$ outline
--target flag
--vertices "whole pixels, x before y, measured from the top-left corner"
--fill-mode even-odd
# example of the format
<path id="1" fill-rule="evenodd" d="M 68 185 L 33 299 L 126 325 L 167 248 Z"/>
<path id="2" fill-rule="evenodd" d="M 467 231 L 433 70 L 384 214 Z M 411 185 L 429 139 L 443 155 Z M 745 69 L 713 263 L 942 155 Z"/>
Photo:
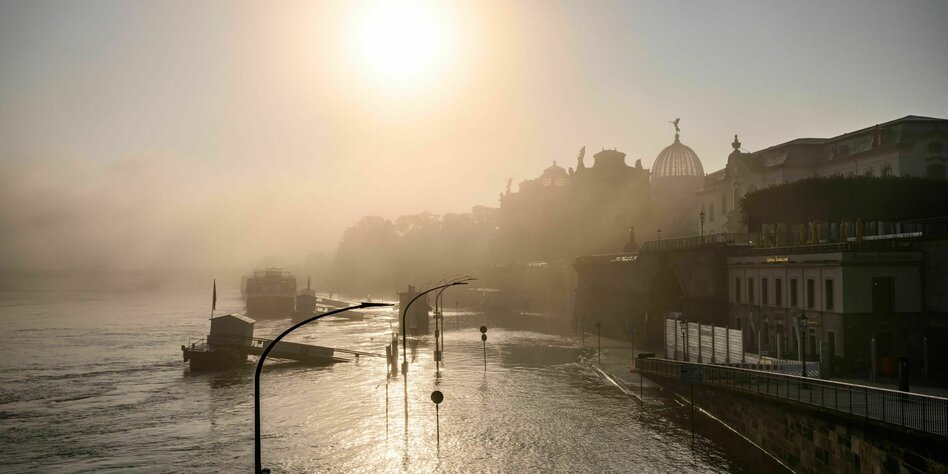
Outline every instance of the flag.
<path id="1" fill-rule="evenodd" d="M 214 280 L 213 286 L 212 307 L 212 311 L 216 310 L 217 293 L 216 290 L 216 277 Z"/>

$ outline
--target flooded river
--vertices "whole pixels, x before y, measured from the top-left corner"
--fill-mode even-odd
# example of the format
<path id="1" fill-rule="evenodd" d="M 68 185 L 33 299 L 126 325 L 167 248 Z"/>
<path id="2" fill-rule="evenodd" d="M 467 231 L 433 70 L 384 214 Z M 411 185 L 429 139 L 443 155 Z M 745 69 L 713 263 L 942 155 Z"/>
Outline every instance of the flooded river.
<path id="1" fill-rule="evenodd" d="M 409 353 L 409 377 L 387 377 L 384 358 L 365 357 L 327 367 L 310 367 L 269 361 L 262 380 L 263 463 L 274 472 L 748 472 L 762 469 L 758 457 L 744 458 L 750 448 L 737 441 L 699 433 L 694 448 L 683 408 L 672 400 L 652 397 L 644 405 L 608 384 L 587 366 L 575 340 L 557 336 L 492 328 L 488 332 L 486 373 L 479 330 L 483 315 L 463 314 L 458 318 L 448 311 L 444 368 L 435 370 L 432 338 L 419 340 Z M 181 359 L 180 345 L 208 333 L 209 299 L 205 291 L 153 290 L 145 291 L 0 291 L 0 446 L 0 464 L 5 472 L 249 472 L 253 467 L 253 367 L 212 374 L 188 374 Z M 396 324 L 393 312 L 382 312 L 365 320 L 327 319 L 301 329 L 287 340 L 381 353 Z M 221 290 L 217 315 L 243 307 L 237 291 Z M 290 323 L 286 320 L 257 322 L 257 336 L 275 336 Z M 440 407 L 440 444 L 436 437 L 436 409 L 429 396 L 434 389 L 445 394 Z"/>

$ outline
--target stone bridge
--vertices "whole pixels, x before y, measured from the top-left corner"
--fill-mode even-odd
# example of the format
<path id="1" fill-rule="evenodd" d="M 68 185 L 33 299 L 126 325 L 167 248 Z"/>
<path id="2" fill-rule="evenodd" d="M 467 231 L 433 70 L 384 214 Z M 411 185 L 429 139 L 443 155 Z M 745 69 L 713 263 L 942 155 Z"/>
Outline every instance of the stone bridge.
<path id="1" fill-rule="evenodd" d="M 574 264 L 578 277 L 573 310 L 573 323 L 589 331 L 595 331 L 595 323 L 602 323 L 602 334 L 619 339 L 630 338 L 634 332 L 636 341 L 659 345 L 663 336 L 663 320 L 668 313 L 681 313 L 682 318 L 692 321 L 723 326 L 727 325 L 727 294 L 728 290 L 726 259 L 742 248 L 740 237 L 733 234 L 710 235 L 646 242 L 641 252 L 578 257 Z"/>

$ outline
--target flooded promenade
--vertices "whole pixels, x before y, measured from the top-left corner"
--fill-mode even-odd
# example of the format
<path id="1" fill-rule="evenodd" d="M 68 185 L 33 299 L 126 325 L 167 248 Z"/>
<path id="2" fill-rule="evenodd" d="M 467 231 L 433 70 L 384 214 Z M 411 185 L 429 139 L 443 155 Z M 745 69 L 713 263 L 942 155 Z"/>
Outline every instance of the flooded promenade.
<path id="1" fill-rule="evenodd" d="M 409 377 L 387 378 L 383 359 L 367 358 L 320 368 L 269 362 L 262 379 L 263 464 L 275 472 L 745 472 L 760 470 L 762 461 L 736 439 L 713 430 L 699 430 L 694 449 L 683 407 L 672 399 L 647 395 L 645 404 L 623 393 L 593 370 L 588 362 L 595 352 L 581 350 L 577 340 L 527 331 L 488 330 L 486 374 L 478 328 L 482 315 L 446 313 L 445 366 L 438 372 L 432 360 L 433 339 L 420 339 L 409 351 Z M 5 448 L 0 457 L 8 472 L 51 471 L 59 472 L 118 471 L 128 472 L 241 471 L 252 467 L 252 367 L 222 373 L 186 374 L 177 349 L 183 340 L 206 331 L 208 314 L 194 309 L 207 306 L 203 291 L 157 290 L 153 291 L 4 292 L 0 309 L 0 330 L 6 336 L 0 368 L 0 440 Z M 396 323 L 392 312 L 363 320 L 328 319 L 300 330 L 291 340 L 373 352 L 381 351 Z M 440 447 L 435 440 L 435 410 L 429 396 L 434 389 L 445 393 L 440 410 Z M 242 305 L 236 291 L 222 291 L 219 309 L 236 310 Z M 288 321 L 258 322 L 260 336 L 276 335 Z"/>

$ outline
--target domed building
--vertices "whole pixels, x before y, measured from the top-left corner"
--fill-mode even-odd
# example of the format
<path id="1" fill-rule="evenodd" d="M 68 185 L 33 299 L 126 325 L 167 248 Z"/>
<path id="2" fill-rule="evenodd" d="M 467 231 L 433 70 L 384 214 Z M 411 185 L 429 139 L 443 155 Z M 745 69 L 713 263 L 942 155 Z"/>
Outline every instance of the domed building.
<path id="1" fill-rule="evenodd" d="M 656 158 L 651 169 L 651 192 L 657 216 L 663 229 L 663 236 L 674 237 L 700 234 L 700 204 L 695 194 L 703 185 L 705 173 L 700 158 L 692 149 L 680 141 L 679 118 L 672 122 L 675 128 L 674 142 L 662 150 Z"/>
<path id="2" fill-rule="evenodd" d="M 654 162 L 652 169 L 652 182 L 656 182 L 671 178 L 675 179 L 682 178 L 687 179 L 696 177 L 703 179 L 704 174 L 702 165 L 700 160 L 696 153 L 689 147 L 681 143 L 679 133 L 675 134 L 675 142 L 662 150 Z"/>

